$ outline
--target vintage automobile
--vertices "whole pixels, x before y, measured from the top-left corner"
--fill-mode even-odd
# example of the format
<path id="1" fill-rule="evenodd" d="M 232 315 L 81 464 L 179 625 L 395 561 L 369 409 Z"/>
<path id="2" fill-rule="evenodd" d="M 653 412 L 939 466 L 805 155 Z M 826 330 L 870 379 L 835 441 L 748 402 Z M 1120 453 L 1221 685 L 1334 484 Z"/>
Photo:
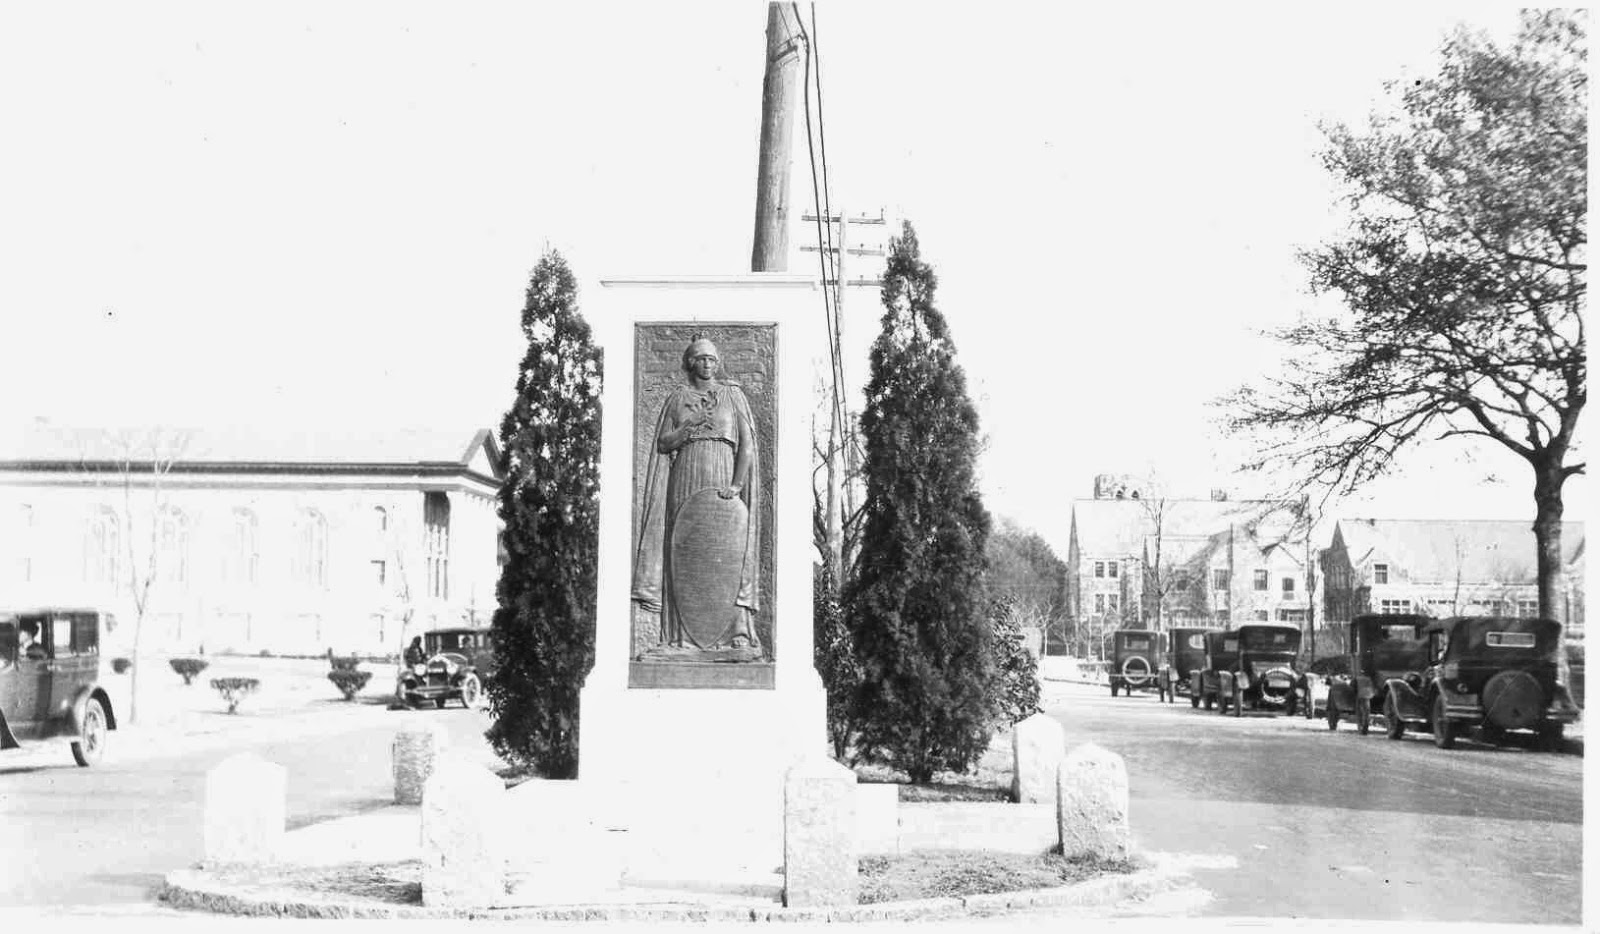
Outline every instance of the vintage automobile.
<path id="1" fill-rule="evenodd" d="M 1389 681 L 1426 668 L 1423 629 L 1431 618 L 1425 615 L 1358 615 L 1350 623 L 1350 652 L 1346 659 L 1350 676 L 1331 682 L 1325 716 L 1329 730 L 1336 730 L 1342 719 L 1352 718 L 1360 735 L 1369 733 L 1372 717 L 1384 715 Z"/>
<path id="2" fill-rule="evenodd" d="M 1112 635 L 1112 655 L 1109 674 L 1111 694 L 1115 698 L 1120 687 L 1126 697 L 1133 689 L 1156 690 L 1160 698 L 1165 698 L 1165 683 L 1159 676 L 1160 651 L 1162 639 L 1159 633 L 1149 630 L 1116 630 Z"/>
<path id="3" fill-rule="evenodd" d="M 1351 680 L 1349 658 L 1345 654 L 1322 657 L 1308 665 L 1304 674 L 1302 696 L 1298 706 L 1306 719 L 1315 719 L 1318 715 L 1326 716 L 1329 700 L 1333 693 Z"/>
<path id="4" fill-rule="evenodd" d="M 73 757 L 79 766 L 92 766 L 103 757 L 108 731 L 118 728 L 109 695 L 100 683 L 100 650 L 103 633 L 115 627 L 115 617 L 91 608 L 51 608 L 0 613 L 0 750 L 19 748 L 21 740 L 57 740 L 69 742 Z"/>
<path id="5" fill-rule="evenodd" d="M 1199 694 L 1192 689 L 1192 678 L 1195 672 L 1202 670 L 1206 663 L 1206 641 L 1208 630 L 1188 627 L 1173 627 L 1168 634 L 1168 651 L 1161 671 L 1167 686 L 1166 700 L 1171 703 L 1180 692 L 1189 695 L 1192 707 L 1198 707 L 1200 702 Z"/>
<path id="6" fill-rule="evenodd" d="M 1222 701 L 1220 674 L 1224 671 L 1232 669 L 1237 663 L 1238 645 L 1237 632 L 1215 630 L 1204 633 L 1205 654 L 1202 666 L 1190 674 L 1190 693 L 1192 706 L 1202 706 L 1209 711 Z"/>
<path id="7" fill-rule="evenodd" d="M 451 698 L 459 699 L 465 708 L 479 706 L 483 700 L 483 679 L 492 667 L 492 652 L 489 631 L 464 627 L 440 629 L 427 632 L 422 636 L 424 659 L 408 666 L 402 661 L 396 689 L 397 699 L 406 706 L 415 707 L 431 702 L 442 709 Z"/>
<path id="8" fill-rule="evenodd" d="M 1303 691 L 1303 678 L 1296 667 L 1301 634 L 1297 626 L 1287 624 L 1251 623 L 1240 625 L 1226 634 L 1236 640 L 1236 651 L 1231 657 L 1232 663 L 1215 670 L 1218 711 L 1225 713 L 1231 708 L 1234 716 L 1241 716 L 1246 705 L 1253 710 L 1276 707 L 1291 716 L 1295 713 Z"/>
<path id="9" fill-rule="evenodd" d="M 1574 722 L 1580 714 L 1566 686 L 1557 680 L 1561 625 L 1548 619 L 1501 617 L 1453 617 L 1429 621 L 1423 628 L 1424 653 L 1419 668 L 1388 680 L 1384 709 L 1388 738 L 1400 739 L 1407 727 L 1430 730 L 1438 748 L 1449 749 L 1463 730 L 1478 726 L 1480 739 L 1497 744 L 1509 730 L 1533 731 L 1543 749 L 1559 749 L 1566 724 Z"/>

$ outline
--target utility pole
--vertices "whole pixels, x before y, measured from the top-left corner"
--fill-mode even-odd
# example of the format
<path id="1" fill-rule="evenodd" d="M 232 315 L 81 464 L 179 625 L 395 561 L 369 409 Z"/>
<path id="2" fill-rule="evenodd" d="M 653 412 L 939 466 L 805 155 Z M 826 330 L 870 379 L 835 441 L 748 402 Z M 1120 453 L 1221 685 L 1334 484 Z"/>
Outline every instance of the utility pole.
<path id="1" fill-rule="evenodd" d="M 825 499 L 826 546 L 835 581 L 842 582 L 849 557 L 845 552 L 843 531 L 844 517 L 854 515 L 856 507 L 856 491 L 849 479 L 858 473 L 856 449 L 844 397 L 846 382 L 842 348 L 842 312 L 849 287 L 868 287 L 881 290 L 882 282 L 875 272 L 869 277 L 850 279 L 847 270 L 856 256 L 875 259 L 880 266 L 887 255 L 888 219 L 882 210 L 877 216 L 863 215 L 852 216 L 844 208 L 828 216 L 808 212 L 801 216 L 807 225 L 824 224 L 829 234 L 822 245 L 801 244 L 800 251 L 825 254 L 823 266 L 827 273 L 823 284 L 833 298 L 834 313 L 830 326 L 833 396 L 830 412 L 826 470 L 827 492 Z M 854 246 L 853 229 L 876 229 L 879 235 Z"/>
<path id="2" fill-rule="evenodd" d="M 789 247 L 789 199 L 794 102 L 801 51 L 800 31 L 793 20 L 790 5 L 769 2 L 766 32 L 766 52 L 751 271 L 786 272 Z"/>

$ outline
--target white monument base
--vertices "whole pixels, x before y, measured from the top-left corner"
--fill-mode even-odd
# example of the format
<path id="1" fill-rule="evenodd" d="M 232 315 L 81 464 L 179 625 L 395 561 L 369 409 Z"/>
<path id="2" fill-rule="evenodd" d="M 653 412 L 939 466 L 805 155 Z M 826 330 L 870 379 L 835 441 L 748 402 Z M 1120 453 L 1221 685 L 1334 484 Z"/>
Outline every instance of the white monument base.
<path id="1" fill-rule="evenodd" d="M 610 279 L 586 293 L 586 317 L 605 352 L 596 660 L 581 695 L 579 780 L 609 823 L 626 826 L 626 870 L 631 877 L 686 878 L 752 870 L 768 874 L 783 865 L 783 777 L 795 759 L 827 751 L 825 696 L 812 660 L 811 426 L 814 374 L 822 372 L 818 351 L 824 331 L 822 297 L 811 277 L 762 274 Z M 775 443 L 759 454 L 772 483 L 762 494 L 770 506 L 771 577 L 761 582 L 771 620 L 771 663 L 727 662 L 711 664 L 711 677 L 630 680 L 630 665 L 641 652 L 634 636 L 631 592 L 636 550 L 635 491 L 643 479 L 635 454 L 653 444 L 659 395 L 634 396 L 654 385 L 639 386 L 635 352 L 678 356 L 677 346 L 635 348 L 638 326 L 670 325 L 715 338 L 722 328 L 775 327 L 771 370 L 743 387 L 758 420 L 770 415 Z M 653 432 L 644 442 L 636 431 Z"/>

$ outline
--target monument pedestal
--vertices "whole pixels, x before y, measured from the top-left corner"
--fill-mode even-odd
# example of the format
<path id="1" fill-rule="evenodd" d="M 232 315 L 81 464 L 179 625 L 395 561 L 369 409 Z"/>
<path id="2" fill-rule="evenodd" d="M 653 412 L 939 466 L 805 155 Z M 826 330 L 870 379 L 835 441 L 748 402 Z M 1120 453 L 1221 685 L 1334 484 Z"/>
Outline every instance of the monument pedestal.
<path id="1" fill-rule="evenodd" d="M 596 661 L 581 693 L 579 780 L 610 821 L 626 827 L 627 872 L 649 878 L 747 870 L 770 872 L 783 864 L 783 776 L 796 759 L 826 751 L 825 695 L 812 659 L 810 415 L 823 319 L 814 278 L 752 273 L 718 278 L 610 279 L 586 305 L 586 315 L 605 354 Z M 662 634 L 636 624 L 632 594 L 641 523 L 637 506 L 653 446 L 665 363 L 688 346 L 683 334 L 703 332 L 720 346 L 762 431 L 762 536 L 759 626 L 765 661 L 707 661 L 702 653 L 651 650 Z"/>

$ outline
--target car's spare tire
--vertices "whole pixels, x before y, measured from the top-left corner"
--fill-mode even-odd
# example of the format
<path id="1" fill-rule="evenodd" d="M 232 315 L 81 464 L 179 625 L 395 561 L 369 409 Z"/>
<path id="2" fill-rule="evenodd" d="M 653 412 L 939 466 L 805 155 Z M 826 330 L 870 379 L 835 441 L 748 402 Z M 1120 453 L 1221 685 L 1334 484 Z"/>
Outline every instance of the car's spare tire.
<path id="1" fill-rule="evenodd" d="M 1150 677 L 1152 673 L 1149 661 L 1140 656 L 1131 656 L 1125 659 L 1121 667 L 1121 673 L 1125 681 L 1134 686 L 1142 686 Z"/>
<path id="2" fill-rule="evenodd" d="M 1544 694 L 1535 678 L 1526 671 L 1503 671 L 1490 678 L 1483 690 L 1482 700 L 1489 722 L 1503 729 L 1526 729 L 1534 727 L 1539 721 L 1544 705 Z"/>

